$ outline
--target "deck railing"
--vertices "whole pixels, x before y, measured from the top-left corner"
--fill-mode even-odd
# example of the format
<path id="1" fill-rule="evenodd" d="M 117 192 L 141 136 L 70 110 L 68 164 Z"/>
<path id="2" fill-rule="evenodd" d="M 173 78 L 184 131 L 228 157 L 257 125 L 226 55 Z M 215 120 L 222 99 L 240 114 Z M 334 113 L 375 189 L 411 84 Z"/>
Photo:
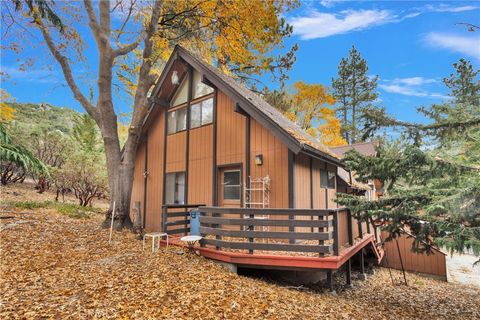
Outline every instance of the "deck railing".
<path id="1" fill-rule="evenodd" d="M 352 218 L 349 210 L 344 208 L 336 209 L 266 209 L 244 208 L 206 207 L 200 207 L 200 232 L 204 238 L 202 242 L 202 246 L 214 246 L 217 250 L 230 249 L 248 250 L 251 254 L 256 250 L 267 251 L 280 251 L 317 253 L 321 256 L 330 254 L 339 255 L 341 248 L 353 244 L 354 240 Z"/>
<path id="2" fill-rule="evenodd" d="M 182 234 L 187 235 L 190 230 L 189 226 L 190 222 L 190 210 L 199 207 L 204 206 L 204 204 L 177 204 L 173 205 L 162 205 L 162 232 L 165 232 L 169 234 Z"/>

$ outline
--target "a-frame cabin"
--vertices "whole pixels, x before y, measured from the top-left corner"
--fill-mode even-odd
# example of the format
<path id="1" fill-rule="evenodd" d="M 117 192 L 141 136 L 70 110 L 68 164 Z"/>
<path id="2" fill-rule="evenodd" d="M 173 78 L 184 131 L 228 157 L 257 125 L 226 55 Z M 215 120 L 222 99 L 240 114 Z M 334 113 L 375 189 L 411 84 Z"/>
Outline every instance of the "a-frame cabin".
<path id="1" fill-rule="evenodd" d="M 149 113 L 143 125 L 143 139 L 136 156 L 132 198 L 132 207 L 140 208 L 145 229 L 149 231 L 166 231 L 170 234 L 182 235 L 189 232 L 189 210 L 200 206 L 203 255 L 231 263 L 297 268 L 336 269 L 369 244 L 377 255 L 375 227 L 357 223 L 346 208 L 339 208 L 334 200 L 336 192 L 369 188 L 354 181 L 337 155 L 314 139 L 257 95 L 182 47 L 176 46 L 153 91 Z M 286 263 L 281 259 L 293 255 L 300 259 Z"/>

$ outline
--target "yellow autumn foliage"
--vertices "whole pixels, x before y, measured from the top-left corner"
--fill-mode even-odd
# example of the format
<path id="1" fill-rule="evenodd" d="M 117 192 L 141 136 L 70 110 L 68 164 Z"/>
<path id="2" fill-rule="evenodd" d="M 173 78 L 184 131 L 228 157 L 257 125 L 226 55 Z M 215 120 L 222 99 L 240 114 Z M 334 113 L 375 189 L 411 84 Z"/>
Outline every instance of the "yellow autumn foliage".
<path id="1" fill-rule="evenodd" d="M 292 108 L 286 112 L 286 116 L 291 120 L 295 122 L 305 130 L 309 134 L 314 137 L 319 138 L 322 143 L 327 146 L 338 146 L 348 144 L 341 135 L 340 128 L 340 122 L 335 116 L 335 112 L 331 107 L 336 101 L 330 93 L 329 88 L 319 84 L 308 84 L 302 81 L 294 83 L 293 87 L 295 91 L 291 96 Z"/>

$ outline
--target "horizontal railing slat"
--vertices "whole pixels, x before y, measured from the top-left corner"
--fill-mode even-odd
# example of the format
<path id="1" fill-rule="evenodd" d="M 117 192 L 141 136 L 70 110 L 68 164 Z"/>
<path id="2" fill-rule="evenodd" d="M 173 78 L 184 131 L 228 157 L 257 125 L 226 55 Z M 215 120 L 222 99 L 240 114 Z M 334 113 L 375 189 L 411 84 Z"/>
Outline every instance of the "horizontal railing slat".
<path id="1" fill-rule="evenodd" d="M 183 211 L 179 212 L 168 212 L 167 215 L 167 219 L 177 217 L 185 217 L 185 215 L 188 217 L 190 217 L 190 213 L 187 213 L 187 214 Z"/>
<path id="2" fill-rule="evenodd" d="M 189 228 L 185 229 L 186 228 L 183 228 L 179 229 L 171 229 L 167 230 L 167 232 L 169 235 L 174 234 L 189 232 Z"/>
<path id="3" fill-rule="evenodd" d="M 185 225 L 185 224 L 189 225 L 190 223 L 190 221 L 188 220 L 177 220 L 173 221 L 170 221 L 165 223 L 166 228 L 167 227 L 179 225 Z"/>
<path id="4" fill-rule="evenodd" d="M 215 228 L 205 227 L 200 227 L 200 233 L 210 235 L 216 235 L 232 237 L 253 238 L 260 238 L 283 239 L 292 239 L 315 240 L 327 240 L 332 239 L 332 232 L 271 232 L 267 231 L 229 230 Z"/>
<path id="5" fill-rule="evenodd" d="M 220 240 L 210 239 L 202 239 L 203 244 L 208 245 L 225 248 L 236 249 L 254 250 L 275 251 L 285 251 L 308 252 L 329 253 L 333 250 L 331 245 L 314 245 L 292 244 L 265 243 L 238 242 L 232 242 Z"/>
<path id="6" fill-rule="evenodd" d="M 247 218 L 241 219 L 216 217 L 200 216 L 200 223 L 207 224 L 231 225 L 252 226 L 277 226 L 300 227 L 314 227 L 327 228 L 331 226 L 332 224 L 331 220 L 288 220 L 274 219 L 257 219 Z"/>
<path id="7" fill-rule="evenodd" d="M 238 208 L 216 207 L 200 207 L 199 211 L 203 213 L 210 213 L 233 214 L 258 215 L 285 215 L 308 216 L 327 216 L 331 214 L 336 210 L 316 209 L 285 209 L 281 208 L 277 209 L 273 208 Z"/>

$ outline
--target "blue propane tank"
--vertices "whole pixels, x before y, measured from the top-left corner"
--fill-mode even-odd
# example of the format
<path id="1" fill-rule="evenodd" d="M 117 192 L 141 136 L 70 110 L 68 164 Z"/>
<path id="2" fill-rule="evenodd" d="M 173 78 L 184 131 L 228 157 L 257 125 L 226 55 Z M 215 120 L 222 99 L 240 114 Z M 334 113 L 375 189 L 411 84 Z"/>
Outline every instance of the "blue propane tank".
<path id="1" fill-rule="evenodd" d="M 200 213 L 198 209 L 194 209 L 190 211 L 190 235 L 193 235 L 200 236 Z"/>

